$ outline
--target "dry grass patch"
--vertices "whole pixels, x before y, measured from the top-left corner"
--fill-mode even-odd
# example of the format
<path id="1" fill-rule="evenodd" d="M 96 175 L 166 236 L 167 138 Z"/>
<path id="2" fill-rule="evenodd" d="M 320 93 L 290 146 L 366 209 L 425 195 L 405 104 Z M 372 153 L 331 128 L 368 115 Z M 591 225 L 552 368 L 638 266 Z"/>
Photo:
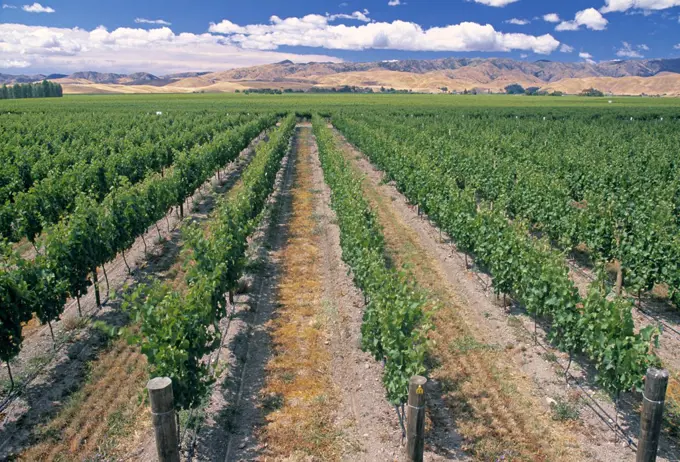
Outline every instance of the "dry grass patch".
<path id="1" fill-rule="evenodd" d="M 680 374 L 676 373 L 671 376 L 669 381 L 667 393 L 666 404 L 664 430 L 671 438 L 680 438 Z"/>
<path id="2" fill-rule="evenodd" d="M 267 365 L 267 382 L 263 392 L 263 408 L 267 414 L 267 425 L 262 432 L 267 445 L 267 453 L 275 458 L 339 460 L 341 432 L 334 427 L 333 414 L 337 401 L 330 368 L 331 359 L 327 346 L 328 338 L 323 297 L 323 282 L 318 239 L 314 232 L 314 195 L 311 191 L 312 177 L 310 162 L 310 128 L 300 128 L 297 139 L 296 182 L 292 190 L 292 213 L 289 224 L 290 234 L 286 245 L 281 253 L 282 275 L 278 289 L 278 305 L 276 318 L 270 322 L 273 345 L 273 356 Z"/>
<path id="3" fill-rule="evenodd" d="M 35 334 L 42 326 L 40 322 L 36 316 L 33 316 L 30 320 L 22 325 L 22 335 L 24 338 L 28 338 Z"/>
<path id="4" fill-rule="evenodd" d="M 21 459 L 29 461 L 56 460 L 83 460 L 107 458 L 125 454 L 126 448 L 120 439 L 128 436 L 144 427 L 149 428 L 148 412 L 142 412 L 146 405 L 144 398 L 144 386 L 148 377 L 145 358 L 137 348 L 120 339 L 104 352 L 92 363 L 88 381 L 81 389 L 70 397 L 54 419 L 37 430 L 37 443 L 28 449 L 21 455 Z"/>

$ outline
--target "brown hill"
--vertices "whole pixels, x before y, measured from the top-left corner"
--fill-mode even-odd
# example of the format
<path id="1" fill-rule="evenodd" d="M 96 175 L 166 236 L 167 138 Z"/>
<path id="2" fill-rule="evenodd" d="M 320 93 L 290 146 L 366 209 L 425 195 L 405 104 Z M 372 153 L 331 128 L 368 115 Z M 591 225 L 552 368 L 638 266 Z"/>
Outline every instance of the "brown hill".
<path id="1" fill-rule="evenodd" d="M 531 62 L 518 61 L 502 58 L 483 59 L 479 58 L 446 58 L 434 60 L 406 60 L 360 63 L 314 63 L 298 64 L 286 61 L 280 63 L 237 69 L 205 75 L 220 80 L 255 80 L 278 81 L 341 73 L 384 70 L 420 74 L 425 74 L 437 71 L 451 71 L 451 75 L 461 78 L 467 78 L 471 75 L 477 76 L 473 80 L 484 78 L 491 82 L 500 76 L 511 74 L 518 75 L 548 83 L 568 78 L 603 77 L 624 77 L 628 76 L 647 77 L 664 72 L 680 73 L 680 59 L 630 60 L 620 60 L 594 64 L 585 62 L 565 63 L 542 60 Z"/>
<path id="2" fill-rule="evenodd" d="M 541 88 L 548 91 L 560 91 L 571 94 L 577 94 L 586 89 L 591 88 L 595 88 L 606 93 L 618 95 L 638 95 L 645 94 L 649 95 L 680 96 L 680 75 L 671 73 L 663 73 L 650 77 L 596 77 L 576 79 L 564 79 Z"/>
<path id="3" fill-rule="evenodd" d="M 635 95 L 643 93 L 677 95 L 676 82 L 680 81 L 680 59 L 621 61 L 614 61 L 597 64 L 585 63 L 562 63 L 543 60 L 530 63 L 508 59 L 464 59 L 448 58 L 436 60 L 410 60 L 363 63 L 314 63 L 298 64 L 287 61 L 279 63 L 206 74 L 193 78 L 177 80 L 169 85 L 180 91 L 190 88 L 196 91 L 214 87 L 218 83 L 230 82 L 246 88 L 285 88 L 306 89 L 313 87 L 329 87 L 352 86 L 367 87 L 377 90 L 382 87 L 425 92 L 440 92 L 445 86 L 450 92 L 476 88 L 502 93 L 507 85 L 517 83 L 525 87 L 537 87 L 548 90 L 558 90 L 569 93 L 578 93 L 586 88 L 595 87 L 606 92 Z M 626 79 L 617 83 L 620 78 Z"/>
<path id="4" fill-rule="evenodd" d="M 84 93 L 90 85 L 92 92 L 138 93 L 159 92 L 234 91 L 252 88 L 309 89 L 315 87 L 338 87 L 346 85 L 372 88 L 377 90 L 383 87 L 424 92 L 439 92 L 444 87 L 453 92 L 476 88 L 502 93 L 507 85 L 517 83 L 525 87 L 538 87 L 549 91 L 558 90 L 568 93 L 578 93 L 585 88 L 594 87 L 605 92 L 632 95 L 643 94 L 680 95 L 677 84 L 680 77 L 680 59 L 622 60 L 593 64 L 584 62 L 564 63 L 543 60 L 528 62 L 502 58 L 446 58 L 434 60 L 409 60 L 356 63 L 294 63 L 290 61 L 212 73 L 186 73 L 159 77 L 143 72 L 128 75 L 91 72 L 81 72 L 54 80 L 65 85 L 65 93 Z M 15 76 L 17 81 L 25 81 L 33 76 Z M 11 81 L 13 76 L 3 75 L 3 80 Z"/>

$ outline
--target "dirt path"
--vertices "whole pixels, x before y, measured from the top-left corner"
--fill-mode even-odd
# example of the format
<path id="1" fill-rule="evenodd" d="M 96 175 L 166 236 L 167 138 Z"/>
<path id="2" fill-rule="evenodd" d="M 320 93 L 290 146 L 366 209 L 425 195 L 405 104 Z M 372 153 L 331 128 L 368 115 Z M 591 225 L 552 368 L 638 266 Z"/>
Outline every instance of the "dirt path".
<path id="1" fill-rule="evenodd" d="M 267 323 L 271 318 L 276 307 L 274 288 L 279 278 L 277 253 L 283 246 L 288 227 L 284 219 L 291 211 L 290 190 L 293 179 L 293 165 L 296 151 L 292 150 L 283 160 L 281 169 L 277 175 L 274 192 L 267 205 L 260 225 L 251 239 L 249 247 L 249 275 L 244 278 L 242 293 L 235 297 L 236 307 L 223 342 L 222 352 L 214 389 L 204 410 L 205 415 L 195 437 L 195 442 L 187 456 L 187 460 L 209 461 L 253 460 L 258 458 L 263 448 L 256 438 L 256 431 L 263 421 L 260 405 L 260 392 L 264 384 L 265 373 L 264 369 L 270 355 L 271 341 Z"/>
<path id="2" fill-rule="evenodd" d="M 150 421 L 140 407 L 146 370 L 145 361 L 136 348 L 125 347 L 125 341 L 114 341 L 109 348 L 109 339 L 85 320 L 77 318 L 77 307 L 73 303 L 65 312 L 65 321 L 55 324 L 55 334 L 61 338 L 63 347 L 55 354 L 51 353 L 52 343 L 46 326 L 27 341 L 22 363 L 38 368 L 38 372 L 25 391 L 7 410 L 0 427 L 0 458 L 22 452 L 28 444 L 36 444 L 27 454 L 28 459 L 50 459 L 49 454 L 59 454 L 67 460 L 103 452 L 124 453 L 130 448 L 116 443 L 114 439 L 132 438 L 132 447 L 152 436 Z M 129 275 L 122 257 L 106 266 L 112 294 L 98 310 L 95 304 L 93 291 L 81 299 L 82 310 L 93 321 L 103 321 L 119 327 L 127 322 L 120 308 L 121 298 L 126 286 L 146 282 L 150 277 L 174 280 L 180 276 L 178 261 L 182 245 L 181 229 L 186 223 L 206 221 L 217 197 L 230 189 L 251 160 L 258 137 L 223 173 L 210 179 L 192 198 L 190 207 L 185 207 L 185 219 L 181 222 L 173 212 L 150 229 L 146 237 L 148 253 L 144 249 L 144 242 L 140 239 L 125 253 L 134 274 Z M 130 377 L 123 385 L 119 383 L 121 376 Z M 135 431 L 127 432 L 130 426 L 136 426 Z M 159 229 L 163 240 L 158 240 Z"/>
<path id="3" fill-rule="evenodd" d="M 383 226 L 390 255 L 397 266 L 405 265 L 418 282 L 440 301 L 442 308 L 434 314 L 434 325 L 431 375 L 435 380 L 434 393 L 446 403 L 457 429 L 465 438 L 464 447 L 478 458 L 495 460 L 501 457 L 531 460 L 634 460 L 634 453 L 618 439 L 618 444 L 612 431 L 584 405 L 583 391 L 566 386 L 556 362 L 567 362 L 563 354 L 551 349 L 545 350 L 532 342 L 533 322 L 521 313 L 507 313 L 489 289 L 489 278 L 466 269 L 463 256 L 456 253 L 434 226 L 419 217 L 393 185 L 382 183 L 382 176 L 361 153 L 356 150 L 338 133 L 338 139 L 356 169 L 366 175 L 365 192 L 374 207 Z M 622 417 L 619 422 L 636 435 L 637 427 Z M 570 410 L 581 414 L 578 420 L 556 421 L 568 417 Z M 613 405 L 604 399 L 599 402 L 614 416 Z M 439 422 L 434 415 L 433 420 L 435 428 L 448 422 Z M 431 444 L 445 448 L 434 439 Z M 438 406 L 440 402 L 432 402 L 429 407 Z"/>
<path id="4" fill-rule="evenodd" d="M 247 306 L 235 320 L 240 325 L 231 334 L 234 347 L 230 367 L 212 398 L 205 429 L 201 431 L 196 460 L 335 460 L 360 461 L 397 460 L 401 452 L 401 432 L 394 412 L 385 399 L 381 379 L 381 366 L 360 350 L 360 329 L 364 300 L 353 284 L 341 257 L 338 229 L 330 206 L 330 195 L 324 181 L 310 125 L 300 123 L 275 202 L 262 234 L 254 239 L 256 266 L 261 269 L 249 283 L 251 295 L 238 297 Z"/>
<path id="5" fill-rule="evenodd" d="M 265 457 L 301 459 L 308 455 L 323 460 L 337 460 L 343 451 L 343 443 L 351 447 L 354 442 L 346 441 L 343 430 L 335 425 L 332 415 L 337 411 L 339 390 L 332 381 L 330 350 L 325 347 L 329 344 L 328 313 L 330 308 L 323 300 L 322 262 L 317 229 L 318 218 L 315 214 L 315 204 L 310 165 L 311 143 L 309 126 L 298 127 L 294 146 L 295 152 L 294 182 L 291 191 L 291 208 L 287 220 L 288 231 L 285 244 L 278 255 L 280 259 L 280 279 L 276 289 L 277 308 L 269 327 L 272 340 L 272 354 L 265 368 L 267 375 L 262 393 L 266 424 L 262 429 L 261 439 L 266 443 Z"/>
<path id="6" fill-rule="evenodd" d="M 323 261 L 324 302 L 328 307 L 328 322 L 332 355 L 333 382 L 340 388 L 339 404 L 336 419 L 340 427 L 344 429 L 350 440 L 358 443 L 356 454 L 345 454 L 345 460 L 398 460 L 403 451 L 401 430 L 396 413 L 386 400 L 381 378 L 382 366 L 376 363 L 370 354 L 361 351 L 361 326 L 363 321 L 364 301 L 361 292 L 353 283 L 348 266 L 343 262 L 340 244 L 340 232 L 335 214 L 331 208 L 330 190 L 325 183 L 315 141 L 311 147 L 310 165 L 312 170 L 313 186 L 316 196 L 316 214 L 319 218 L 317 225 Z M 428 461 L 445 459 L 428 451 L 425 456 Z"/>

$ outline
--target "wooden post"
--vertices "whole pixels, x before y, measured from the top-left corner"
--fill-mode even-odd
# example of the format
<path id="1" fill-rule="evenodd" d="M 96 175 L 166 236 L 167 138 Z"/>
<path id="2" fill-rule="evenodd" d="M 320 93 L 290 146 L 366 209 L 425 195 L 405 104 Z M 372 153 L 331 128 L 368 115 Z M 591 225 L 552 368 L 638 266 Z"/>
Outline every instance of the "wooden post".
<path id="1" fill-rule="evenodd" d="M 409 388 L 407 412 L 407 460 L 410 462 L 423 462 L 424 444 L 425 412 L 425 401 L 424 386 L 428 380 L 424 377 L 420 376 L 414 376 L 410 379 Z"/>
<path id="2" fill-rule="evenodd" d="M 157 451 L 159 462 L 180 462 L 177 430 L 175 419 L 174 401 L 171 378 L 166 377 L 152 378 L 147 384 L 151 406 L 152 417 L 155 434 Z"/>
<path id="3" fill-rule="evenodd" d="M 641 416 L 640 434 L 638 445 L 636 462 L 654 462 L 657 457 L 657 452 L 662 421 L 663 410 L 665 398 L 669 377 L 669 371 L 650 368 L 647 373 L 645 381 L 645 387 L 643 395 L 643 406 Z"/>

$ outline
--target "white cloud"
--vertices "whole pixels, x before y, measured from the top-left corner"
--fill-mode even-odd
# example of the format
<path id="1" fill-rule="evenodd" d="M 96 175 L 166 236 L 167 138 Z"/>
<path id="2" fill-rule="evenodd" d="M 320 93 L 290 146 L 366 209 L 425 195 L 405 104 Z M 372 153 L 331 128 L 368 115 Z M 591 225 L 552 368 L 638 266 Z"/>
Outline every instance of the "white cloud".
<path id="1" fill-rule="evenodd" d="M 21 60 L 10 60 L 0 59 L 0 68 L 24 68 L 29 67 L 31 63 L 29 61 Z"/>
<path id="2" fill-rule="evenodd" d="M 574 31 L 579 30 L 582 25 L 589 29 L 601 31 L 607 28 L 608 20 L 602 16 L 600 12 L 593 8 L 589 8 L 584 10 L 577 12 L 574 20 L 561 22 L 556 28 L 557 31 Z"/>
<path id="3" fill-rule="evenodd" d="M 674 49 L 679 49 L 680 51 L 680 43 L 675 45 L 674 44 Z"/>
<path id="4" fill-rule="evenodd" d="M 160 19 L 155 20 L 151 20 L 143 18 L 137 18 L 133 21 L 138 24 L 146 24 L 161 25 L 170 26 L 171 24 L 170 22 Z"/>
<path id="5" fill-rule="evenodd" d="M 585 60 L 587 63 L 592 64 L 596 64 L 596 63 L 593 58 L 593 57 L 590 53 L 584 52 L 580 52 L 579 55 L 580 58 Z"/>
<path id="6" fill-rule="evenodd" d="M 17 7 L 17 6 L 9 4 L 2 4 L 2 9 L 16 9 Z"/>
<path id="7" fill-rule="evenodd" d="M 371 22 L 370 18 L 368 16 L 369 12 L 366 8 L 362 11 L 364 12 L 356 11 L 351 14 L 339 14 L 329 15 L 327 12 L 326 16 L 329 21 L 333 21 L 337 19 L 342 19 L 357 20 L 363 22 Z"/>
<path id="8" fill-rule="evenodd" d="M 554 13 L 549 13 L 551 14 L 546 14 L 542 17 L 544 21 L 552 23 L 557 23 L 561 21 L 561 20 L 558 14 Z"/>
<path id="9" fill-rule="evenodd" d="M 295 62 L 324 61 L 339 62 L 343 60 L 331 56 L 315 54 L 311 55 L 255 50 L 245 50 L 230 43 L 223 37 L 210 34 L 175 33 L 167 27 L 152 29 L 121 28 L 109 31 L 102 26 L 90 31 L 78 28 L 57 28 L 0 23 L 0 54 L 3 62 L 17 64 L 42 72 L 70 72 L 88 70 L 107 72 L 129 72 L 146 71 L 158 74 L 191 71 L 216 71 L 246 66 L 273 63 L 288 59 Z"/>
<path id="10" fill-rule="evenodd" d="M 513 19 L 507 20 L 504 22 L 507 23 L 517 25 L 526 25 L 530 23 L 532 21 L 525 19 L 511 18 Z"/>
<path id="11" fill-rule="evenodd" d="M 474 0 L 475 3 L 478 3 L 494 7 L 503 7 L 509 4 L 519 1 L 520 0 Z"/>
<path id="12" fill-rule="evenodd" d="M 632 47 L 630 43 L 624 41 L 622 43 L 623 47 L 621 49 L 617 50 L 616 55 L 623 58 L 643 58 L 644 56 Z M 643 48 L 637 47 L 641 50 Z"/>
<path id="13" fill-rule="evenodd" d="M 605 5 L 599 10 L 603 13 L 618 12 L 623 12 L 631 9 L 654 10 L 661 10 L 671 8 L 676 6 L 680 6 L 680 0 L 605 0 Z"/>
<path id="14" fill-rule="evenodd" d="M 575 50 L 574 49 L 573 47 L 563 43 L 560 48 L 560 52 L 565 53 L 571 53 Z"/>
<path id="15" fill-rule="evenodd" d="M 520 58 L 523 59 L 529 58 L 528 57 L 529 55 L 527 54 L 520 54 Z"/>
<path id="16" fill-rule="evenodd" d="M 641 15 L 645 17 L 652 16 L 655 12 L 652 10 L 644 9 L 646 10 L 629 10 L 625 12 L 625 14 L 630 16 Z"/>
<path id="17" fill-rule="evenodd" d="M 389 0 L 388 2 L 388 6 L 397 6 L 402 5 L 402 4 L 400 0 Z"/>
<path id="18" fill-rule="evenodd" d="M 645 44 L 641 44 L 636 47 L 640 50 L 646 51 L 648 51 L 651 49 Z"/>
<path id="19" fill-rule="evenodd" d="M 47 6 L 40 5 L 42 4 L 36 2 L 31 5 L 25 5 L 21 8 L 25 11 L 31 13 L 53 13 L 56 11 L 52 8 Z"/>
<path id="20" fill-rule="evenodd" d="M 343 2 L 339 4 L 339 7 L 347 7 L 348 5 L 348 3 L 347 2 Z"/>
<path id="21" fill-rule="evenodd" d="M 300 46 L 342 50 L 384 49 L 416 51 L 467 51 L 500 52 L 515 50 L 531 51 L 542 54 L 548 54 L 559 48 L 560 42 L 548 34 L 540 36 L 515 33 L 504 33 L 497 31 L 489 24 L 483 25 L 471 22 L 465 22 L 454 25 L 424 29 L 418 24 L 399 20 L 391 22 L 373 22 L 358 26 L 336 25 L 330 24 L 334 17 L 311 14 L 300 18 L 293 17 L 282 19 L 277 16 L 272 16 L 269 24 L 257 24 L 241 26 L 227 20 L 210 24 L 209 31 L 226 35 L 226 41 L 246 49 L 274 50 L 281 46 Z"/>

